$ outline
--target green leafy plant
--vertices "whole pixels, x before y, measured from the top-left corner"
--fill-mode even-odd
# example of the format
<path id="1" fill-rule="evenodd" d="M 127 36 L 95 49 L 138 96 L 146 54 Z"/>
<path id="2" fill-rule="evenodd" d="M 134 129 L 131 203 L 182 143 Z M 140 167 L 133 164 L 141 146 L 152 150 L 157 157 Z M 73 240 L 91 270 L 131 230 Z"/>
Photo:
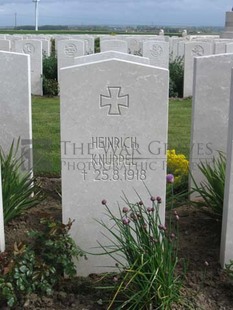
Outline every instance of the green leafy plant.
<path id="1" fill-rule="evenodd" d="M 105 246 L 101 245 L 102 249 L 115 260 L 117 268 L 119 269 L 119 282 L 113 288 L 115 292 L 108 309 L 112 309 L 113 303 L 123 297 L 118 309 L 171 309 L 173 303 L 178 301 L 180 297 L 179 293 L 182 283 L 180 277 L 176 275 L 175 269 L 178 261 L 177 253 L 178 231 L 178 223 L 179 217 L 177 213 L 174 214 L 174 221 L 170 219 L 167 227 L 161 223 L 159 212 L 161 204 L 161 198 L 152 196 L 150 205 L 147 207 L 138 195 L 139 199 L 138 203 L 130 203 L 125 196 L 124 200 L 127 206 L 119 209 L 119 216 L 115 216 L 107 205 L 107 203 L 104 199 L 102 202 L 106 209 L 111 225 L 102 221 L 100 223 L 105 230 L 110 234 L 110 245 Z"/>
<path id="2" fill-rule="evenodd" d="M 178 97 L 182 98 L 183 96 L 183 90 L 184 70 L 184 62 L 182 57 L 177 57 L 177 58 L 169 63 L 169 72 L 170 76 L 169 83 L 169 97 Z"/>
<path id="3" fill-rule="evenodd" d="M 49 96 L 57 96 L 59 92 L 59 88 L 57 74 L 57 58 L 55 53 L 54 51 L 51 55 L 51 56 L 46 57 L 45 55 L 43 58 L 43 94 Z"/>
<path id="4" fill-rule="evenodd" d="M 41 201 L 42 197 L 39 189 L 30 171 L 28 172 L 22 171 L 23 161 L 22 156 L 19 156 L 19 146 L 20 140 L 19 138 L 16 145 L 12 142 L 9 152 L 6 155 L 1 147 L 0 150 L 0 157 L 2 177 L 2 189 L 3 203 L 4 219 L 5 225 L 14 218 L 19 216 L 27 210 L 32 207 L 36 205 Z"/>
<path id="5" fill-rule="evenodd" d="M 44 226 L 43 231 L 30 231 L 29 236 L 34 239 L 34 244 L 33 249 L 36 256 L 40 256 L 46 264 L 54 267 L 57 273 L 61 275 L 64 273 L 70 277 L 76 275 L 76 269 L 72 258 L 80 256 L 82 254 L 81 250 L 77 247 L 72 239 L 68 233 L 71 227 L 72 223 L 70 220 L 66 225 L 60 222 L 49 219 L 42 219 L 41 222 Z"/>
<path id="6" fill-rule="evenodd" d="M 231 280 L 233 280 L 233 260 L 230 260 L 230 263 L 225 265 L 227 274 Z"/>
<path id="7" fill-rule="evenodd" d="M 60 222 L 50 218 L 40 220 L 44 228 L 40 231 L 33 231 L 29 232 L 30 239 L 28 245 L 22 243 L 14 245 L 13 257 L 9 258 L 8 262 L 4 264 L 3 268 L 0 273 L 0 293 L 1 299 L 5 300 L 9 306 L 15 305 L 22 297 L 35 292 L 42 295 L 53 293 L 53 288 L 63 279 L 64 273 L 70 277 L 73 277 L 76 273 L 76 269 L 74 263 L 73 258 L 77 258 L 82 255 L 82 251 L 76 246 L 69 233 L 72 223 L 70 220 L 66 225 Z"/>
<path id="8" fill-rule="evenodd" d="M 225 177 L 226 165 L 226 159 L 225 155 L 220 151 L 217 160 L 215 157 L 211 163 L 207 162 L 198 164 L 198 167 L 202 173 L 206 180 L 201 182 L 199 186 L 191 174 L 194 185 L 192 189 L 195 194 L 196 192 L 201 199 L 200 201 L 193 201 L 192 203 L 198 206 L 206 206 L 210 207 L 213 215 L 218 217 L 222 217 L 223 204 L 224 198 Z"/>
<path id="9" fill-rule="evenodd" d="M 99 53 L 100 51 L 100 38 L 95 38 L 95 45 L 94 50 L 95 48 L 95 53 Z"/>

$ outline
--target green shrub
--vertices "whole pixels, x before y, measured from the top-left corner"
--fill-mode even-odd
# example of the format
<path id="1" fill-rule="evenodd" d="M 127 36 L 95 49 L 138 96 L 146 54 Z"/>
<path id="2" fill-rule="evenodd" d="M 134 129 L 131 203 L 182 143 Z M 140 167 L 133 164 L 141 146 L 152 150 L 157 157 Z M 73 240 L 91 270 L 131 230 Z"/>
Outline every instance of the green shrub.
<path id="1" fill-rule="evenodd" d="M 205 163 L 201 162 L 198 167 L 202 173 L 205 178 L 205 181 L 201 182 L 199 187 L 191 174 L 191 177 L 194 183 L 194 188 L 191 189 L 195 193 L 197 193 L 202 200 L 198 201 L 193 201 L 192 203 L 198 206 L 206 206 L 210 207 L 213 215 L 221 218 L 222 216 L 224 196 L 225 179 L 226 163 L 226 159 L 225 155 L 220 151 L 218 159 L 214 158 L 212 163 Z"/>
<path id="2" fill-rule="evenodd" d="M 228 275 L 231 281 L 233 281 L 233 260 L 230 260 L 230 263 L 225 265 L 227 274 Z"/>
<path id="3" fill-rule="evenodd" d="M 5 258 L 5 263 L 0 270 L 0 292 L 1 302 L 5 301 L 10 307 L 14 305 L 25 297 L 32 293 L 44 295 L 52 294 L 53 289 L 64 277 L 64 273 L 70 277 L 72 277 L 76 274 L 76 270 L 73 259 L 81 256 L 82 252 L 75 244 L 69 234 L 72 223 L 70 220 L 66 225 L 50 218 L 40 220 L 44 228 L 40 231 L 32 231 L 28 233 L 30 238 L 28 245 L 20 243 L 20 244 L 14 246 L 13 256 L 8 258 L 7 263 Z"/>
<path id="4" fill-rule="evenodd" d="M 171 309 L 174 302 L 177 302 L 180 298 L 179 291 L 181 287 L 182 283 L 181 279 L 176 275 L 175 270 L 178 261 L 177 254 L 177 246 L 178 238 L 177 225 L 179 217 L 175 212 L 174 221 L 170 220 L 167 227 L 160 221 L 159 210 L 161 206 L 161 198 L 150 197 L 151 202 L 148 208 L 141 200 L 136 203 L 130 203 L 125 196 L 126 207 L 119 208 L 119 216 L 115 216 L 107 205 L 107 201 L 103 200 L 102 203 L 105 207 L 111 224 L 101 221 L 100 224 L 112 237 L 108 238 L 110 244 L 105 246 L 101 245 L 104 252 L 113 258 L 120 273 L 114 277 L 120 281 L 116 281 L 116 285 L 111 288 L 114 290 L 114 296 L 108 308 L 110 310 L 114 302 L 120 302 L 119 309 Z"/>
<path id="5" fill-rule="evenodd" d="M 100 51 L 100 38 L 96 38 L 95 41 L 95 53 L 99 53 Z"/>
<path id="6" fill-rule="evenodd" d="M 169 72 L 170 76 L 169 83 L 169 97 L 178 97 L 182 98 L 183 96 L 183 89 L 184 73 L 184 69 L 183 58 L 181 57 L 177 57 L 177 58 L 169 63 Z"/>
<path id="7" fill-rule="evenodd" d="M 51 42 L 51 55 L 56 55 L 56 48 L 55 43 L 55 39 L 52 38 L 50 42 Z"/>
<path id="8" fill-rule="evenodd" d="M 43 61 L 43 94 L 49 96 L 57 96 L 59 92 L 58 80 L 57 75 L 57 58 L 55 53 L 52 53 L 51 56 L 48 57 L 44 56 Z"/>
<path id="9" fill-rule="evenodd" d="M 15 147 L 14 142 L 12 143 L 8 154 L 5 154 L 0 147 L 0 157 L 2 177 L 2 192 L 3 202 L 4 220 L 5 224 L 24 213 L 25 211 L 39 203 L 42 199 L 39 188 L 36 185 L 35 179 L 32 176 L 30 171 L 28 172 L 22 171 L 23 161 L 21 156 L 19 156 L 19 145 L 20 141 L 19 139 Z"/>
<path id="10" fill-rule="evenodd" d="M 51 79 L 43 78 L 43 94 L 48 96 L 51 97 L 57 96 L 59 92 L 59 86 L 57 80 Z"/>

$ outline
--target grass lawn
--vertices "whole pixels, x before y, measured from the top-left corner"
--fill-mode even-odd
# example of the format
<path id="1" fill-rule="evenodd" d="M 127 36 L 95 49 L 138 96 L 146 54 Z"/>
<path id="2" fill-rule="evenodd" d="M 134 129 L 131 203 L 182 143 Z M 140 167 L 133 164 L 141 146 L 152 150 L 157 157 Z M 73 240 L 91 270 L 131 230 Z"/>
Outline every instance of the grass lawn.
<path id="1" fill-rule="evenodd" d="M 168 138 L 168 149 L 175 149 L 177 153 L 181 153 L 185 155 L 189 158 L 190 141 L 191 127 L 191 111 L 192 107 L 191 106 L 192 102 L 191 99 L 175 100 L 171 99 L 169 103 L 169 115 Z"/>
<path id="2" fill-rule="evenodd" d="M 33 97 L 32 100 L 32 117 L 33 139 L 33 151 L 34 169 L 35 175 L 41 175 L 60 176 L 60 117 L 59 98 Z"/>
<path id="3" fill-rule="evenodd" d="M 34 167 L 35 175 L 60 176 L 60 119 L 59 98 L 33 97 L 32 100 L 32 115 L 33 137 Z M 182 153 L 189 157 L 190 132 L 191 122 L 191 99 L 177 100 L 171 99 L 169 106 L 169 120 L 168 143 L 168 149 L 176 149 L 176 153 Z"/>

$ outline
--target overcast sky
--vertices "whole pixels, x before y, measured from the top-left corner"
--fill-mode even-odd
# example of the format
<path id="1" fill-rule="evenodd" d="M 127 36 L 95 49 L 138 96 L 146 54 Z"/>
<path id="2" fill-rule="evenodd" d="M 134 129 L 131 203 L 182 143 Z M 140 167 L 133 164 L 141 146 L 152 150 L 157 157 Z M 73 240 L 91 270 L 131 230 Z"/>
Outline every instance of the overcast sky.
<path id="1" fill-rule="evenodd" d="M 195 26 L 201 25 L 212 26 L 224 26 L 225 20 L 225 11 L 231 11 L 233 4 L 233 0 L 81 0 L 40 0 L 39 5 L 39 25 L 52 24 L 68 25 L 95 24 L 109 24 L 114 25 L 125 24 L 123 25 L 131 24 L 135 25 L 139 24 L 154 25 Z M 17 25 L 25 25 L 34 24 L 34 18 L 35 4 L 30 0 L 17 0 L 13 1 L 9 0 L 3 1 L 0 0 L 0 26 L 4 26 L 15 25 L 15 14 L 17 14 Z"/>

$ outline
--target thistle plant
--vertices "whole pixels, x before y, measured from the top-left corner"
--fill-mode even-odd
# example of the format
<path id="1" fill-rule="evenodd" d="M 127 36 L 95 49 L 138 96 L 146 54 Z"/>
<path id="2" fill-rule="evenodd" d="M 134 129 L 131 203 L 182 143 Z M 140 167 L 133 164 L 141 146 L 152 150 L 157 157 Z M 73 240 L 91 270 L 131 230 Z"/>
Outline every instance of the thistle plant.
<path id="1" fill-rule="evenodd" d="M 31 172 L 22 172 L 22 168 L 23 162 L 22 157 L 18 155 L 20 139 L 18 140 L 15 146 L 14 142 L 12 142 L 9 152 L 7 154 L 0 148 L 0 160 L 2 176 L 2 195 L 3 201 L 4 219 L 5 225 L 14 218 L 24 213 L 25 211 L 41 202 L 42 198 L 40 190 L 36 185 L 35 179 L 32 177 Z"/>
<path id="2" fill-rule="evenodd" d="M 194 185 L 192 189 L 195 194 L 196 192 L 201 199 L 203 200 L 191 202 L 198 206 L 206 206 L 210 207 L 212 214 L 217 217 L 222 217 L 223 204 L 224 198 L 225 177 L 226 165 L 226 159 L 225 155 L 221 152 L 218 153 L 218 158 L 214 158 L 212 163 L 205 162 L 201 162 L 197 165 L 199 169 L 205 178 L 205 181 L 202 181 L 199 186 L 191 174 Z"/>
<path id="3" fill-rule="evenodd" d="M 124 200 L 126 204 L 122 209 L 119 205 L 119 215 L 115 216 L 107 204 L 106 200 L 102 201 L 109 219 L 113 224 L 110 229 L 108 223 L 101 221 L 100 223 L 104 229 L 108 231 L 108 238 L 111 244 L 107 246 L 101 245 L 104 250 L 104 253 L 109 255 L 115 260 L 119 273 L 119 277 L 120 281 L 114 281 L 115 285 L 113 287 L 115 290 L 114 295 L 107 309 L 111 309 L 112 305 L 120 301 L 119 309 L 132 309 L 136 310 L 143 309 L 171 309 L 173 303 L 178 301 L 180 297 L 179 292 L 182 282 L 175 269 L 178 262 L 177 252 L 178 234 L 178 224 L 179 216 L 175 211 L 174 218 L 169 220 L 167 224 L 161 222 L 159 213 L 162 203 L 161 197 L 150 196 L 150 201 L 148 206 L 139 198 L 138 202 L 134 203 L 130 203 L 124 195 Z M 121 301 L 118 300 L 122 297 Z"/>

